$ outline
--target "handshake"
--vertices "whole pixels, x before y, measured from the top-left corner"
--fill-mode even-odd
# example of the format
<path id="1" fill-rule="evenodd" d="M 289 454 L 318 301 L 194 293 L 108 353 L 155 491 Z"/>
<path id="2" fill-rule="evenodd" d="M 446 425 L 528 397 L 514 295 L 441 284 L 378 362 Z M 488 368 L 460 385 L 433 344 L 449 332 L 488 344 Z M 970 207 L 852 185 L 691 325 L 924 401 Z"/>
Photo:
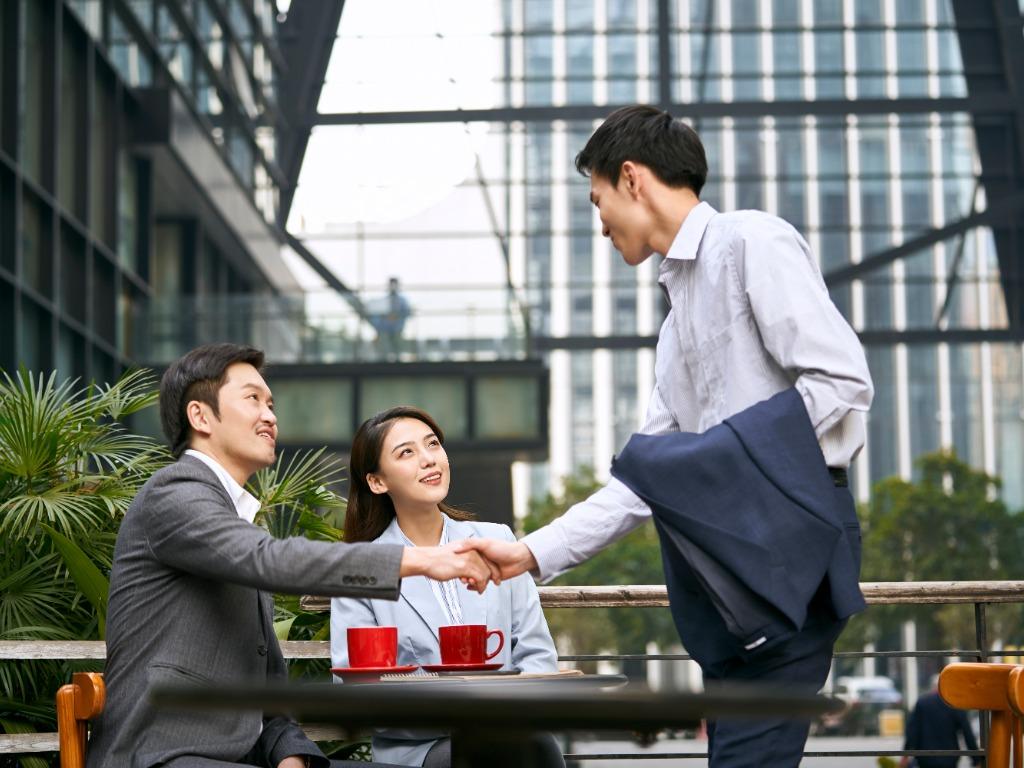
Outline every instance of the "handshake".
<path id="1" fill-rule="evenodd" d="M 457 578 L 470 588 L 482 593 L 490 581 L 500 585 L 502 580 L 514 577 L 537 567 L 537 563 L 532 553 L 524 543 L 482 538 L 470 538 L 437 547 L 406 547 L 403 553 L 400 573 L 401 577 L 421 575 L 440 581 L 445 581 Z"/>

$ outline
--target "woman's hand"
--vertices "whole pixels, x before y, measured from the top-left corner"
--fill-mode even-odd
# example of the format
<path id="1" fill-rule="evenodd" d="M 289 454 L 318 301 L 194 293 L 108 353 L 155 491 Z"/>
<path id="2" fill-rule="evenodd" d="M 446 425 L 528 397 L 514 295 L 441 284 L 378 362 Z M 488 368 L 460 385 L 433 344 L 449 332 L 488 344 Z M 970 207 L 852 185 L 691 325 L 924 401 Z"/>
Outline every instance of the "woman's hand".
<path id="1" fill-rule="evenodd" d="M 289 756 L 280 761 L 277 768 L 306 768 L 309 764 L 306 757 L 301 756 Z"/>

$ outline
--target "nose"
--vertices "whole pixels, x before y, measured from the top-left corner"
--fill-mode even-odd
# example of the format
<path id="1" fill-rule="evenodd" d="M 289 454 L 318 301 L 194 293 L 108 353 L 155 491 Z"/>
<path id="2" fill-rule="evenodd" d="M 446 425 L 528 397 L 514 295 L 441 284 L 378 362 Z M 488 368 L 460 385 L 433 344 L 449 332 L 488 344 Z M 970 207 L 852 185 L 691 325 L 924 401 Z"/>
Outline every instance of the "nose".
<path id="1" fill-rule="evenodd" d="M 275 412 L 270 408 L 265 406 L 261 415 L 261 420 L 276 426 L 277 420 Z"/>
<path id="2" fill-rule="evenodd" d="M 606 225 L 602 223 L 602 235 L 606 238 L 610 236 L 610 231 L 607 225 Z"/>
<path id="3" fill-rule="evenodd" d="M 428 452 L 421 453 L 421 467 L 428 467 L 432 466 L 436 464 L 436 460 L 432 454 Z"/>

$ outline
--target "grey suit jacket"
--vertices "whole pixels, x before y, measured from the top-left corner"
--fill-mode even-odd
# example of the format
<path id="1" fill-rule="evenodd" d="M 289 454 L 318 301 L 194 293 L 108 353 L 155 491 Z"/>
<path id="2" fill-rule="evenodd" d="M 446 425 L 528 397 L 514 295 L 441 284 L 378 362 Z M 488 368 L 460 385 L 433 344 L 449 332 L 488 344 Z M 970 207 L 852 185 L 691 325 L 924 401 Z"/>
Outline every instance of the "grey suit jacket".
<path id="1" fill-rule="evenodd" d="M 87 768 L 149 768 L 186 754 L 233 762 L 256 750 L 272 765 L 290 754 L 317 756 L 316 764 L 328 765 L 318 750 L 288 718 L 266 718 L 258 711 L 195 714 L 154 710 L 147 702 L 147 689 L 156 683 L 211 684 L 262 681 L 287 674 L 273 627 L 272 591 L 376 598 L 396 600 L 400 591 L 401 546 L 376 544 L 333 544 L 298 538 L 276 540 L 264 530 L 239 518 L 219 479 L 201 461 L 187 456 L 158 472 L 142 487 L 121 524 L 115 549 L 107 617 L 106 707 L 94 728 L 88 753 Z"/>

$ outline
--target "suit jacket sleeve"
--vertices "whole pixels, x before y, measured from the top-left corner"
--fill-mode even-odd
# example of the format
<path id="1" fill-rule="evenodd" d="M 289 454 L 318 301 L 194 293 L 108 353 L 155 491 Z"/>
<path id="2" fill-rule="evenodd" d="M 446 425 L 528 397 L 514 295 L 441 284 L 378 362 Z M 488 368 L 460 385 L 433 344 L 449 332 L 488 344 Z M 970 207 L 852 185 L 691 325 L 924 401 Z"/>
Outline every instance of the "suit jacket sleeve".
<path id="1" fill-rule="evenodd" d="M 536 585 L 529 574 L 522 574 L 509 581 L 511 615 L 510 619 L 511 637 L 507 639 L 510 644 L 511 666 L 523 672 L 549 672 L 557 670 L 557 654 L 540 602 Z M 515 541 L 515 534 L 506 526 L 502 526 L 503 538 L 509 541 Z"/>
<path id="2" fill-rule="evenodd" d="M 403 548 L 397 545 L 324 543 L 299 537 L 276 539 L 263 529 L 240 519 L 231 507 L 212 472 L 208 481 L 197 468 L 194 476 L 179 472 L 166 474 L 151 490 L 144 511 L 148 544 L 157 559 L 174 568 L 210 579 L 236 583 L 265 590 L 297 594 L 313 592 L 330 596 L 347 595 L 397 599 L 400 588 L 399 572 Z"/>
<path id="3" fill-rule="evenodd" d="M 265 719 L 258 743 L 258 748 L 263 754 L 267 765 L 276 766 L 284 759 L 291 756 L 310 757 L 310 765 L 319 768 L 327 768 L 330 763 L 313 741 L 309 739 L 297 724 L 289 718 L 279 716 Z"/>
<path id="4" fill-rule="evenodd" d="M 957 719 L 958 725 L 963 735 L 965 745 L 967 750 L 978 750 L 978 744 L 971 726 L 966 714 L 963 710 L 956 710 Z M 973 758 L 974 764 L 978 764 L 980 758 Z"/>
<path id="5" fill-rule="evenodd" d="M 920 705 L 916 705 L 912 710 L 909 716 L 905 732 L 904 750 L 912 750 L 921 749 L 921 725 L 922 715 Z"/>

